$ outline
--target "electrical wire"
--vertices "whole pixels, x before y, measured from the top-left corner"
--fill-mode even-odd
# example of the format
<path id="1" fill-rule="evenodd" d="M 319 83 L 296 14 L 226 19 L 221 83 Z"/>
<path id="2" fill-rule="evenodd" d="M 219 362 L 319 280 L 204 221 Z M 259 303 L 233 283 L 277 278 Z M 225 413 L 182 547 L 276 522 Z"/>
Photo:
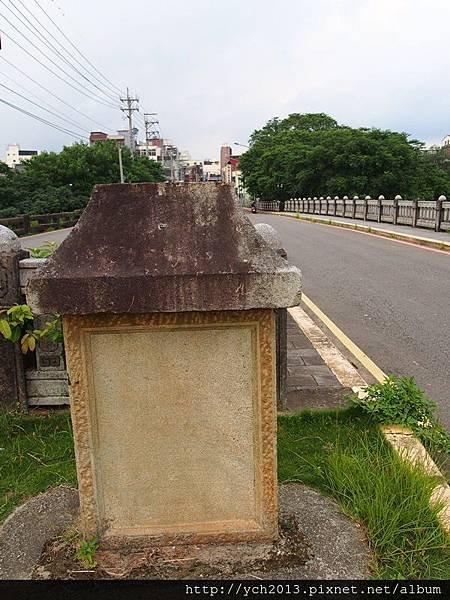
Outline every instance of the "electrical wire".
<path id="1" fill-rule="evenodd" d="M 34 37 L 38 39 L 39 42 L 43 42 L 46 47 L 69 67 L 106 97 L 107 100 L 115 102 L 117 100 L 116 95 L 112 96 L 110 93 L 105 91 L 87 77 L 62 54 L 51 42 L 47 41 L 43 35 L 20 9 L 10 0 L 10 2 L 16 11 L 18 11 L 23 18 L 19 17 L 3 0 L 0 0 L 0 3 L 8 9 L 12 14 Z"/>
<path id="2" fill-rule="evenodd" d="M 68 107 L 72 110 L 84 117 L 96 125 L 101 127 L 101 128 L 111 132 L 114 130 L 104 125 L 93 119 L 88 115 L 78 109 L 55 94 L 49 89 L 34 79 L 18 67 L 12 63 L 4 57 L 0 55 L 0 59 L 6 62 L 7 64 L 15 69 L 30 80 L 35 84 L 53 96 L 57 100 Z"/>
<path id="3" fill-rule="evenodd" d="M 34 0 L 35 3 L 39 8 L 46 16 L 52 23 L 59 32 L 67 41 L 78 53 L 92 68 L 94 68 L 97 73 L 101 76 L 121 94 L 124 93 L 108 79 L 102 72 L 97 69 L 93 63 L 89 60 L 67 36 L 53 19 L 45 10 L 38 1 L 39 0 Z"/>
<path id="4" fill-rule="evenodd" d="M 41 97 L 36 94 L 17 81 L 9 75 L 3 72 L 0 72 L 1 76 L 7 79 L 20 89 L 46 106 L 55 111 L 56 114 L 61 118 L 63 118 L 73 125 L 82 129 L 84 129 L 83 125 L 66 117 L 56 108 Z"/>
<path id="5" fill-rule="evenodd" d="M 92 92 L 92 95 L 89 89 L 75 79 L 49 57 L 14 25 L 11 21 L 4 16 L 0 14 L 1 17 L 8 23 L 30 44 L 35 48 L 49 61 L 79 86 L 90 92 L 87 94 L 62 77 L 30 52 L 26 49 L 9 34 L 3 31 L 1 32 L 8 38 L 48 71 L 54 75 L 59 79 L 80 93 L 89 98 L 107 107 L 116 109 L 118 107 L 107 103 L 101 98 Z"/>
<path id="6" fill-rule="evenodd" d="M 73 124 L 74 123 L 69 121 L 63 117 L 59 116 L 58 114 L 51 110 L 46 108 L 23 95 L 9 87 L 1 83 L 0 82 L 0 86 L 12 93 L 18 96 L 28 102 L 49 113 L 56 117 L 65 121 L 69 123 L 69 124 Z M 81 127 L 81 130 L 85 132 L 86 133 L 90 133 L 89 131 Z"/>
<path id="7" fill-rule="evenodd" d="M 68 56 L 77 63 L 77 65 L 83 69 L 101 85 L 115 96 L 122 94 L 120 89 L 112 84 L 106 83 L 104 79 L 103 81 L 96 75 L 94 71 L 90 69 L 71 52 L 64 45 L 44 24 L 25 4 L 23 0 L 17 0 L 21 5 L 53 41 L 57 43 Z M 45 36 L 37 29 L 44 40 Z M 12 4 L 12 0 L 10 0 Z"/>
<path id="8" fill-rule="evenodd" d="M 61 43 L 61 41 L 49 31 L 42 22 L 25 4 L 22 0 L 18 0 L 22 7 L 29 13 L 42 29 L 46 32 L 48 36 L 56 42 L 64 51 L 70 57 L 93 78 L 111 92 L 116 97 L 118 93 L 122 95 L 122 92 L 112 84 L 107 84 L 96 76 L 94 72 L 89 69 Z M 45 39 L 42 33 L 35 27 L 39 34 Z M 10 0 L 13 5 L 15 4 Z"/>
<path id="9" fill-rule="evenodd" d="M 53 123 L 45 119 L 27 111 L 1 98 L 0 97 L 0 102 L 18 111 L 39 121 L 51 127 L 74 137 L 78 139 L 83 139 L 88 140 L 87 136 L 84 136 Z"/>

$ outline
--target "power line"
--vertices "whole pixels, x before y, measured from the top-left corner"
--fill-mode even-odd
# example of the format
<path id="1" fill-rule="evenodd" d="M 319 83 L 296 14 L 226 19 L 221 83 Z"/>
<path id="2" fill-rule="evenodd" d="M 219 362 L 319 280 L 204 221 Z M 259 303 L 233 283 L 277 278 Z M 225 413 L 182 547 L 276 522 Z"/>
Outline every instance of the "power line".
<path id="1" fill-rule="evenodd" d="M 87 140 L 87 138 L 63 127 L 53 123 L 45 119 L 27 111 L 1 98 L 0 97 L 0 102 L 18 111 L 39 121 L 51 127 L 74 137 L 78 139 L 81 138 Z"/>
<path id="2" fill-rule="evenodd" d="M 1 75 L 13 83 L 17 87 L 36 99 L 44 105 L 49 107 L 57 113 L 60 118 L 66 118 L 55 107 L 27 88 L 18 82 L 13 78 L 9 75 L 3 72 L 0 72 L 0 76 Z M 83 125 L 69 119 L 65 119 L 70 123 L 82 129 L 84 129 Z"/>
<path id="3" fill-rule="evenodd" d="M 111 84 L 107 85 L 104 81 L 102 81 L 77 58 L 58 40 L 56 36 L 53 35 L 38 18 L 24 3 L 23 0 L 18 0 L 22 6 L 34 19 L 39 25 L 64 51 L 68 55 L 82 68 L 92 77 L 99 83 L 107 89 L 114 95 L 121 94 L 120 90 Z M 44 39 L 46 39 L 41 32 L 37 28 L 33 26 Z"/>
<path id="4" fill-rule="evenodd" d="M 9 61 L 4 57 L 0 55 L 0 59 L 4 61 L 10 66 L 14 68 L 31 81 L 50 94 L 57 100 L 62 103 L 68 107 L 72 110 L 81 115 L 96 125 L 108 131 L 113 131 L 112 129 L 98 122 L 85 113 L 74 107 L 70 104 L 55 94 L 50 90 L 34 79 L 18 67 Z"/>
<path id="5" fill-rule="evenodd" d="M 97 73 L 111 85 L 116 89 L 118 93 L 123 94 L 123 92 L 116 86 L 100 71 L 94 65 L 78 48 L 68 37 L 57 24 L 52 18 L 45 10 L 38 1 L 39 0 L 34 0 L 35 3 L 39 8 L 46 16 L 52 23 L 59 32 L 69 43 L 78 53 L 92 68 L 94 68 Z"/>
<path id="6" fill-rule="evenodd" d="M 45 36 L 41 33 L 24 13 L 10 0 L 10 2 L 14 8 L 23 18 L 19 17 L 3 0 L 0 0 L 0 3 L 7 8 L 16 19 L 30 31 L 33 36 L 37 38 L 39 42 L 43 42 L 45 46 L 79 75 L 103 94 L 108 100 L 116 101 L 116 95 L 112 96 L 101 88 L 87 77 L 75 66 L 50 42 L 46 40 Z M 55 62 L 54 64 L 61 69 Z"/>
<path id="7" fill-rule="evenodd" d="M 80 93 L 89 98 L 105 106 L 116 109 L 117 107 L 111 104 L 107 104 L 104 100 L 94 93 L 91 94 L 89 89 L 75 79 L 49 57 L 14 25 L 13 23 L 3 15 L 0 16 L 8 23 L 30 44 L 35 48 L 48 60 L 73 81 L 82 88 L 88 91 L 89 93 L 84 92 L 66 80 L 26 49 L 8 33 L 2 32 L 2 33 L 18 46 L 32 58 L 47 70 L 59 79 Z"/>
<path id="8" fill-rule="evenodd" d="M 30 103 L 60 119 L 61 119 L 69 123 L 69 124 L 73 124 L 74 123 L 68 120 L 64 117 L 59 116 L 58 114 L 51 110 L 47 109 L 41 105 L 37 103 L 16 91 L 1 83 L 0 82 L 0 86 Z M 89 133 L 89 131 L 81 127 L 81 128 L 84 132 Z"/>

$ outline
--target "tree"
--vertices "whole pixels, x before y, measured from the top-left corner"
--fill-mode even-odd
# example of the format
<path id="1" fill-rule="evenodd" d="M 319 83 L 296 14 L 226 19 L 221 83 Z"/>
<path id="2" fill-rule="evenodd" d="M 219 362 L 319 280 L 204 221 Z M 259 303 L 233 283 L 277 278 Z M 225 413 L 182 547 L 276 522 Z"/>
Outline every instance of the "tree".
<path id="1" fill-rule="evenodd" d="M 4 176 L 8 175 L 10 170 L 7 164 L 1 161 L 0 162 L 0 176 Z"/>
<path id="2" fill-rule="evenodd" d="M 114 141 L 102 141 L 90 146 L 80 142 L 63 148 L 62 152 L 45 152 L 31 159 L 20 172 L 1 170 L 0 183 L 0 217 L 14 216 L 23 213 L 33 214 L 68 211 L 84 207 L 89 199 L 93 186 L 98 183 L 114 183 L 120 181 L 117 146 Z M 122 158 L 126 182 L 156 182 L 165 180 L 160 164 L 145 157 L 133 156 L 128 148 L 122 148 Z"/>
<path id="3" fill-rule="evenodd" d="M 438 164 L 432 164 L 425 154 L 422 142 L 411 140 L 407 134 L 383 130 L 342 126 L 326 114 L 293 114 L 283 120 L 276 118 L 271 120 L 261 129 L 254 132 L 250 138 L 251 148 L 239 159 L 245 184 L 250 193 L 263 199 L 285 199 L 302 196 L 339 195 L 369 195 L 376 197 L 381 194 L 393 197 L 399 193 L 406 198 L 424 198 L 431 199 L 450 190 L 450 175 Z"/>

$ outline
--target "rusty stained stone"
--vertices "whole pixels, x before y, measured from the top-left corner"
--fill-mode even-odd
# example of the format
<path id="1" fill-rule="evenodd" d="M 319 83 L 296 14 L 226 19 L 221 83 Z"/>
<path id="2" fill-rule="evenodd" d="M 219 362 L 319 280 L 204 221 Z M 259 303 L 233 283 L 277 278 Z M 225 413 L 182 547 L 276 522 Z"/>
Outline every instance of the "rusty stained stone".
<path id="1" fill-rule="evenodd" d="M 175 312 L 287 307 L 299 304 L 302 273 L 297 268 L 290 265 L 268 246 L 238 206 L 230 185 L 201 184 L 117 184 L 96 186 L 89 203 L 77 225 L 45 265 L 39 269 L 28 285 L 29 302 L 36 312 L 71 314 Z"/>

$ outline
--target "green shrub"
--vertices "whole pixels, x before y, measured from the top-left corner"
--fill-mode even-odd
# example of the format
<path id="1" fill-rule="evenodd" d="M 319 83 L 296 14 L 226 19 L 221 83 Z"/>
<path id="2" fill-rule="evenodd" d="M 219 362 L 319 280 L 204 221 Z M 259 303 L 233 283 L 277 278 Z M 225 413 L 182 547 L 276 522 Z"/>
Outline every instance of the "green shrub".
<path id="1" fill-rule="evenodd" d="M 405 377 L 399 378 L 391 374 L 384 382 L 370 385 L 364 388 L 362 396 L 354 395 L 350 397 L 352 403 L 360 407 L 378 423 L 403 425 L 409 428 L 428 446 L 438 451 L 450 452 L 450 436 L 440 423 L 436 415 L 436 405 L 417 385 L 413 377 Z"/>
<path id="2" fill-rule="evenodd" d="M 48 242 L 48 241 L 37 247 L 33 248 L 27 248 L 30 254 L 30 257 L 34 258 L 43 259 L 48 258 L 56 249 L 58 245 L 56 242 Z"/>
<path id="3" fill-rule="evenodd" d="M 54 315 L 52 321 L 46 322 L 45 328 L 41 330 L 34 327 L 34 317 L 30 307 L 25 303 L 20 305 L 15 305 L 6 310 L 0 310 L 0 336 L 10 342 L 15 343 L 20 342 L 22 353 L 26 354 L 29 351 L 34 351 L 37 343 L 48 336 L 52 341 L 59 342 L 63 342 L 63 337 L 61 327 L 61 323 L 59 315 Z"/>
<path id="4" fill-rule="evenodd" d="M 97 538 L 92 538 L 94 539 L 81 541 L 78 549 L 76 553 L 76 558 L 86 566 L 90 568 L 94 568 L 97 564 L 95 558 L 95 554 L 98 549 L 99 545 Z"/>

